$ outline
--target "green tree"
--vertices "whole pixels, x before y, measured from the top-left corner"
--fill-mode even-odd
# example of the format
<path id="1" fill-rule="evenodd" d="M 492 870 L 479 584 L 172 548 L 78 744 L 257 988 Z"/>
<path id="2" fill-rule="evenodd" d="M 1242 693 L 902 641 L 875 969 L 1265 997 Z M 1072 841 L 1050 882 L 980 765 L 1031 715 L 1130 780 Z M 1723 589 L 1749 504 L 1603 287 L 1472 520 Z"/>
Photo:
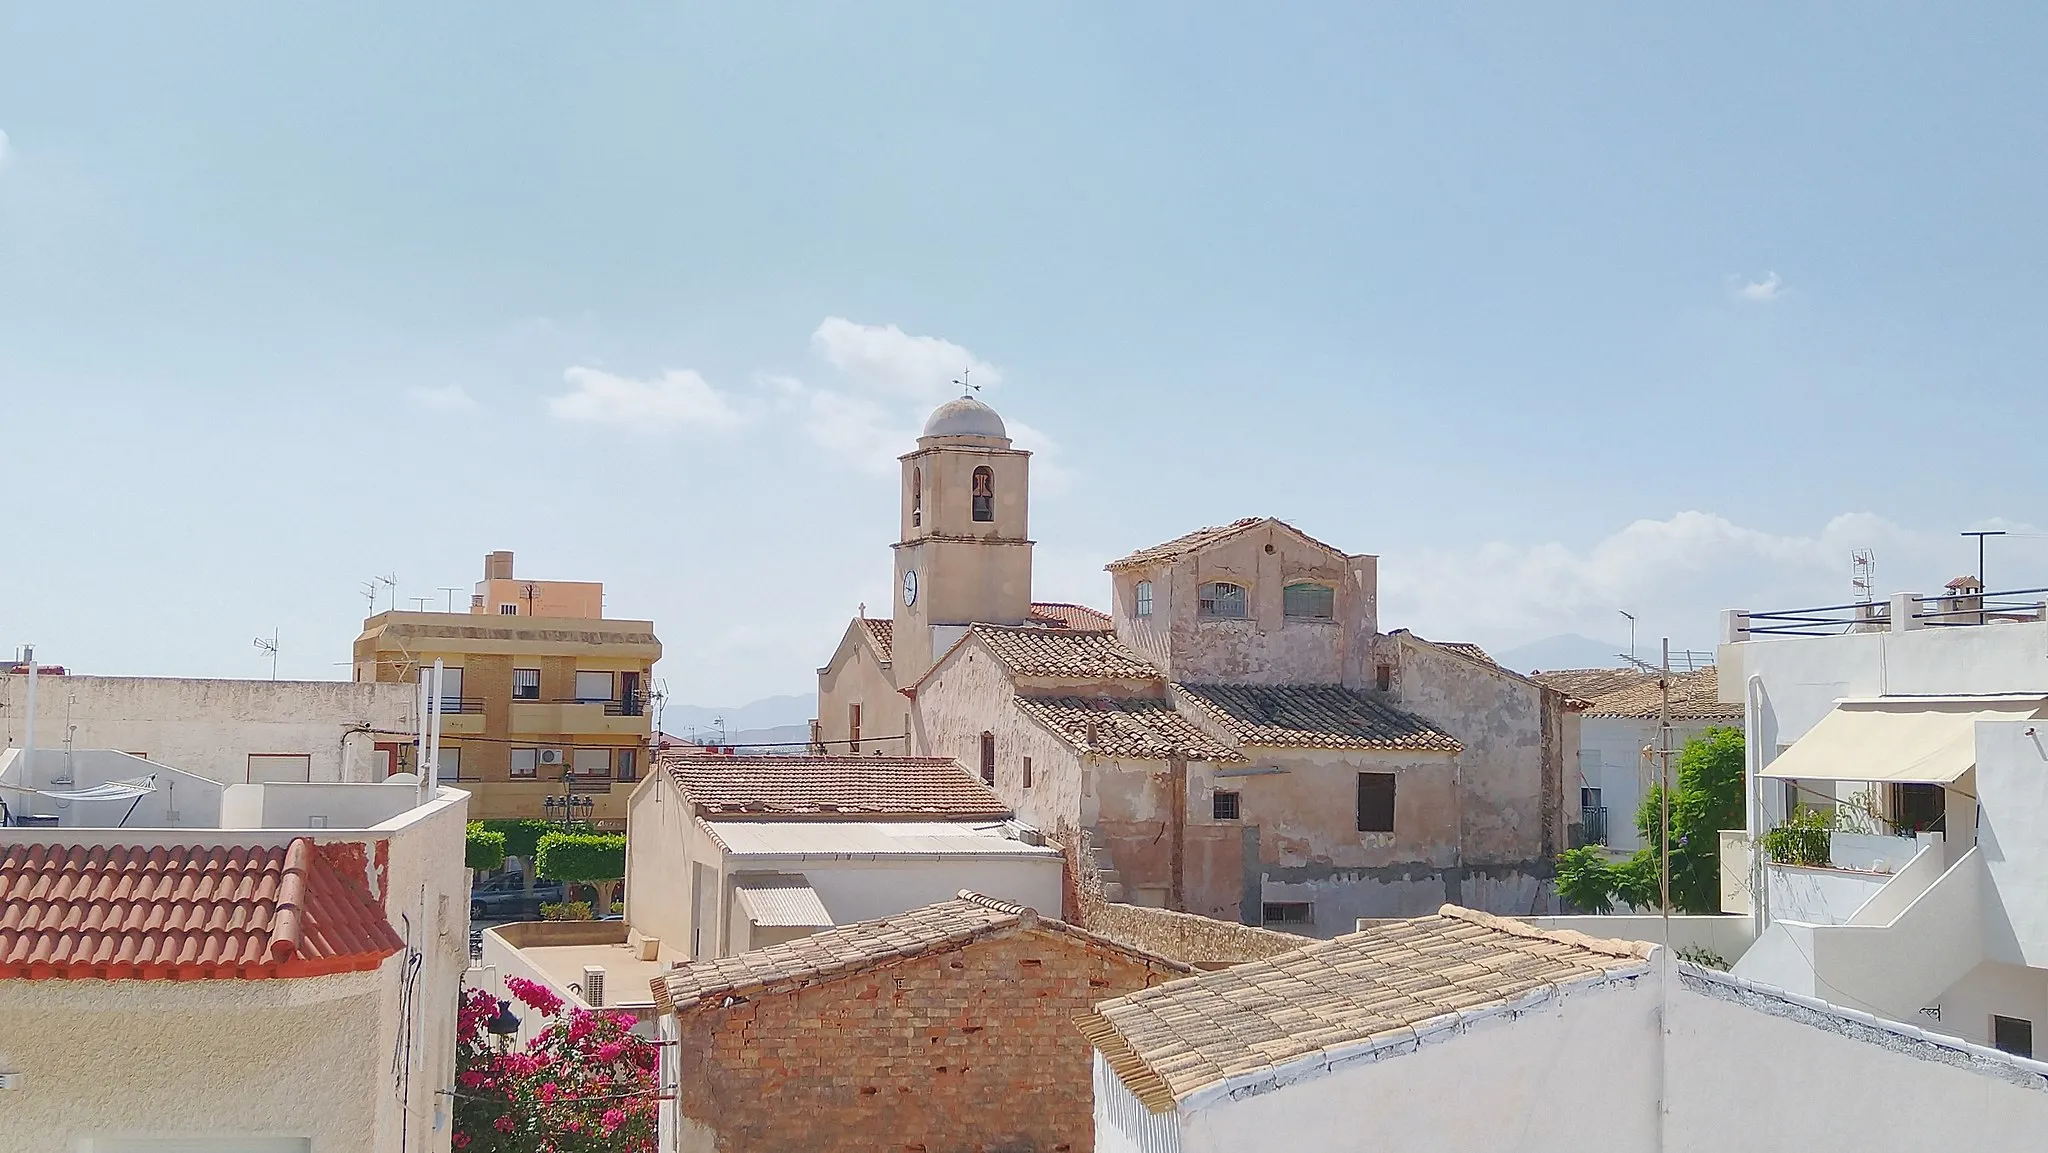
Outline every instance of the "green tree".
<path id="1" fill-rule="evenodd" d="M 562 826 L 538 819 L 496 819 L 479 822 L 485 830 L 502 834 L 505 840 L 503 855 L 523 861 L 523 875 L 526 889 L 530 892 L 534 883 L 536 869 L 534 861 L 538 841 L 549 833 L 562 831 Z"/>
<path id="2" fill-rule="evenodd" d="M 535 872 L 542 876 L 570 884 L 582 883 L 593 885 L 598 893 L 597 916 L 609 915 L 616 890 L 624 875 L 626 837 L 621 834 L 555 831 L 540 838 L 535 853 Z"/>
<path id="3" fill-rule="evenodd" d="M 466 828 L 466 843 L 465 862 L 468 867 L 480 873 L 491 872 L 502 867 L 506 854 L 505 848 L 506 838 L 502 832 L 486 829 L 482 822 L 469 822 Z"/>
<path id="4" fill-rule="evenodd" d="M 1689 740 L 1678 755 L 1670 812 L 1671 900 L 1673 911 L 1702 914 L 1720 912 L 1719 830 L 1742 826 L 1744 746 L 1741 730 L 1715 726 Z M 1594 846 L 1571 850 L 1557 859 L 1556 891 L 1573 905 L 1598 913 L 1607 913 L 1619 902 L 1652 909 L 1660 904 L 1662 784 L 1650 788 L 1637 812 L 1637 825 L 1645 847 L 1624 861 L 1612 862 Z"/>

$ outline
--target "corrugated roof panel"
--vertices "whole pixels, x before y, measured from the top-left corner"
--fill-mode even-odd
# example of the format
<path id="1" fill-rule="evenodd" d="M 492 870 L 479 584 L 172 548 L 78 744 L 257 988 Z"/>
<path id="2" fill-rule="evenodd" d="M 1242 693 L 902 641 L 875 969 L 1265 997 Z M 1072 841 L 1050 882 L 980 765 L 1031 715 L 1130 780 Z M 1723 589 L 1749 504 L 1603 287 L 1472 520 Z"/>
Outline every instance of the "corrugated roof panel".
<path id="1" fill-rule="evenodd" d="M 792 876 L 765 877 L 745 880 L 736 885 L 735 890 L 738 900 L 752 922 L 758 926 L 823 928 L 831 926 L 833 921 L 818 895 L 801 874 Z"/>

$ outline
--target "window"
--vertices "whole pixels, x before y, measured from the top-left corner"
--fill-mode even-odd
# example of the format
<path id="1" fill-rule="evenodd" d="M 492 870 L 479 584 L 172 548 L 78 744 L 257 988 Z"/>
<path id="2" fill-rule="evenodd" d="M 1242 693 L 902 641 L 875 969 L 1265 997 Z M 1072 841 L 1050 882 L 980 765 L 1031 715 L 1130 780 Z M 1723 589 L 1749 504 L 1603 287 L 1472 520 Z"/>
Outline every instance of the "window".
<path id="1" fill-rule="evenodd" d="M 976 467 L 972 474 L 972 519 L 977 522 L 993 522 L 994 479 L 992 470 L 986 466 Z"/>
<path id="2" fill-rule="evenodd" d="M 499 615 L 518 615 L 518 606 L 514 603 L 504 603 L 499 605 L 498 609 Z"/>
<path id="3" fill-rule="evenodd" d="M 1892 820 L 1900 831 L 1940 831 L 1944 829 L 1945 791 L 1941 785 L 1924 783 L 1903 783 L 1892 786 Z"/>
<path id="4" fill-rule="evenodd" d="M 857 703 L 849 703 L 848 710 L 849 752 L 856 752 L 860 751 L 861 721 L 861 705 Z"/>
<path id="5" fill-rule="evenodd" d="M 251 783 L 302 783 L 310 780 L 310 754 L 250 754 L 247 759 L 247 780 Z"/>
<path id="6" fill-rule="evenodd" d="M 1263 921 L 1267 924 L 1300 924 L 1309 925 L 1314 923 L 1312 902 L 1263 902 Z"/>
<path id="7" fill-rule="evenodd" d="M 1032 785 L 1032 758 L 1028 756 L 1022 757 L 1023 787 L 1029 789 Z"/>
<path id="8" fill-rule="evenodd" d="M 444 746 L 440 752 L 440 758 L 438 762 L 438 776 L 443 780 L 460 780 L 460 772 L 461 750 L 459 746 Z"/>
<path id="9" fill-rule="evenodd" d="M 1595 787 L 1581 787 L 1582 811 L 1581 834 L 1584 844 L 1606 844 L 1608 840 L 1606 820 L 1608 812 L 1602 803 L 1602 790 Z"/>
<path id="10" fill-rule="evenodd" d="M 581 702 L 608 701 L 613 700 L 613 674 L 607 671 L 577 671 L 575 679 L 576 699 Z"/>
<path id="11" fill-rule="evenodd" d="M 1139 581 L 1135 587 L 1135 615 L 1142 618 L 1151 616 L 1153 609 L 1153 586 L 1151 581 Z"/>
<path id="12" fill-rule="evenodd" d="M 1241 819 L 1240 796 L 1239 792 L 1218 790 L 1212 795 L 1212 818 L 1218 821 L 1236 821 Z"/>
<path id="13" fill-rule="evenodd" d="M 1362 772 L 1357 775 L 1357 830 L 1361 832 L 1393 832 L 1395 813 L 1395 774 Z"/>
<path id="14" fill-rule="evenodd" d="M 574 750 L 572 764 L 574 774 L 579 776 L 596 777 L 610 777 L 612 770 L 612 750 L 608 748 L 579 748 Z"/>
<path id="15" fill-rule="evenodd" d="M 2030 1020 L 1993 1015 L 1992 1021 L 1993 1044 L 1995 1048 L 2013 1055 L 2029 1059 L 2033 1058 L 2032 1025 Z"/>
<path id="16" fill-rule="evenodd" d="M 510 752 L 510 766 L 509 775 L 513 778 L 535 778 L 537 773 L 538 750 L 533 748 L 512 748 Z"/>
<path id="17" fill-rule="evenodd" d="M 1376 667 L 1375 681 L 1376 689 L 1381 692 L 1388 692 L 1391 688 L 1392 668 L 1390 664 L 1381 663 Z"/>
<path id="18" fill-rule="evenodd" d="M 444 713 L 463 713 L 463 670 L 459 667 L 444 667 L 442 671 L 440 711 Z M 422 678 L 430 683 L 433 676 L 431 664 L 421 670 Z"/>
<path id="19" fill-rule="evenodd" d="M 911 495 L 911 527 L 918 527 L 921 523 L 922 499 L 921 468 L 913 468 Z"/>
<path id="20" fill-rule="evenodd" d="M 984 731 L 980 737 L 980 770 L 982 781 L 993 786 L 995 779 L 995 738 L 993 733 Z"/>
<path id="21" fill-rule="evenodd" d="M 618 781 L 629 782 L 637 779 L 637 750 L 631 749 L 622 749 L 617 751 L 615 762 L 615 776 Z"/>
<path id="22" fill-rule="evenodd" d="M 521 669 L 515 668 L 513 672 L 512 687 L 512 700 L 540 700 L 540 669 Z"/>
<path id="23" fill-rule="evenodd" d="M 1334 618 L 1334 589 L 1329 585 L 1317 583 L 1298 583 L 1287 585 L 1283 590 L 1283 617 L 1297 619 L 1329 620 Z"/>
<path id="24" fill-rule="evenodd" d="M 1198 614 L 1203 617 L 1226 619 L 1244 619 L 1247 614 L 1247 590 L 1242 586 L 1225 582 L 1213 582 L 1200 585 L 1198 593 Z"/>

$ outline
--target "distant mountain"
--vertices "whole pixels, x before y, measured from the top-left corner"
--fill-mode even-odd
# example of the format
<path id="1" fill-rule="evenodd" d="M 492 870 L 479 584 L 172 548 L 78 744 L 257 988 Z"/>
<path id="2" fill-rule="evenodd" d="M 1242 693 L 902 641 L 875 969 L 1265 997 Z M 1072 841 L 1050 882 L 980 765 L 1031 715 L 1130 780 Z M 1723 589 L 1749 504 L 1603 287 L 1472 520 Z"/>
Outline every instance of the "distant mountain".
<path id="1" fill-rule="evenodd" d="M 1500 665 L 1523 673 L 1572 669 L 1622 667 L 1625 663 L 1621 655 L 1626 652 L 1628 645 L 1591 639 L 1577 634 L 1561 634 L 1492 654 Z"/>
<path id="2" fill-rule="evenodd" d="M 808 739 L 808 722 L 816 716 L 816 694 L 770 696 L 739 706 L 702 706 L 667 701 L 661 712 L 661 724 L 664 731 L 677 736 L 688 736 L 692 730 L 706 731 L 715 730 L 721 717 L 726 734 L 735 735 L 756 729 L 778 729 L 788 726 L 800 726 L 802 731 L 794 740 Z"/>

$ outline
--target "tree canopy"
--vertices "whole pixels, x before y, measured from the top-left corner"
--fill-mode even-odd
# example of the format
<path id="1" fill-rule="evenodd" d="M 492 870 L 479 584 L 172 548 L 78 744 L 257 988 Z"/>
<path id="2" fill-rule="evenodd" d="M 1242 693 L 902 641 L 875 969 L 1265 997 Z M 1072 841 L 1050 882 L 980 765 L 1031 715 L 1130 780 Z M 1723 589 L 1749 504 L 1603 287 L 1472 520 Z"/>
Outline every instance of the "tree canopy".
<path id="1" fill-rule="evenodd" d="M 1693 737 L 1680 751 L 1670 809 L 1671 903 L 1675 912 L 1704 914 L 1720 912 L 1719 830 L 1743 826 L 1744 782 L 1744 738 L 1739 729 L 1714 726 Z M 1618 903 L 1653 909 L 1660 904 L 1662 784 L 1646 791 L 1635 820 L 1645 846 L 1625 860 L 1613 861 L 1599 847 L 1587 846 L 1567 851 L 1558 858 L 1555 887 L 1558 894 L 1579 908 L 1604 915 Z"/>
<path id="2" fill-rule="evenodd" d="M 482 822 L 469 822 L 466 828 L 466 841 L 465 862 L 468 867 L 479 872 L 492 872 L 502 867 L 506 856 L 506 838 L 504 833 L 486 828 Z"/>

